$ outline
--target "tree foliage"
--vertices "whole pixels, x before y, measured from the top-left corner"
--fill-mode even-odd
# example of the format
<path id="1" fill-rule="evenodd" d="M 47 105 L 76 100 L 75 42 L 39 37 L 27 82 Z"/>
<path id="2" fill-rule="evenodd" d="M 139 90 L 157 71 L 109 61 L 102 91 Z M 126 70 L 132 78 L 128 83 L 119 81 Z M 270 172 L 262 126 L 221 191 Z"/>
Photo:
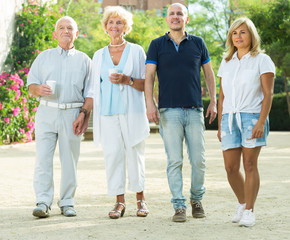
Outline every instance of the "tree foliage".
<path id="1" fill-rule="evenodd" d="M 109 36 L 107 35 L 102 27 L 101 22 L 103 14 L 100 5 L 94 0 L 59 0 L 57 5 L 64 7 L 64 13 L 74 18 L 77 22 L 79 30 L 79 37 L 75 44 L 76 48 L 86 53 L 91 57 L 92 57 L 95 51 L 109 44 L 110 40 Z M 163 17 L 158 17 L 156 11 L 135 11 L 133 14 L 133 19 L 134 23 L 131 32 L 124 37 L 127 41 L 141 45 L 147 53 L 147 51 L 151 40 L 162 35 L 167 31 L 167 26 Z"/>
<path id="2" fill-rule="evenodd" d="M 188 0 L 188 3 L 193 4 L 193 11 L 189 25 L 191 30 L 194 34 L 202 36 L 206 43 L 210 53 L 215 74 L 217 73 L 224 49 L 225 49 L 226 35 L 231 24 L 235 19 L 241 16 L 247 16 L 254 21 L 262 40 L 262 48 L 264 48 L 274 61 L 277 67 L 279 68 L 276 75 L 276 83 L 275 92 L 287 91 L 287 86 L 289 86 L 289 75 L 290 68 L 289 63 L 290 59 L 289 42 L 289 33 L 290 29 L 289 24 L 289 0 L 278 0 L 272 1 L 254 0 L 218 0 L 214 1 L 208 0 Z M 281 78 L 286 79 L 282 85 L 281 83 Z"/>
<path id="3" fill-rule="evenodd" d="M 255 24 L 258 29 L 263 43 L 266 48 L 274 61 L 277 67 L 280 68 L 289 78 L 290 72 L 289 62 L 290 54 L 290 21 L 289 17 L 290 11 L 290 7 L 289 0 L 279 0 L 277 1 L 271 1 L 265 4 L 258 6 L 250 6 L 249 11 L 250 17 Z"/>
<path id="4" fill-rule="evenodd" d="M 145 51 L 146 53 L 152 40 L 163 35 L 168 31 L 168 27 L 163 17 L 158 17 L 156 11 L 145 11 L 147 12 L 137 11 L 139 12 L 134 12 L 134 18 L 133 16 L 134 24 L 131 33 L 129 33 L 127 37 L 126 35 L 126 40 L 141 45 Z"/>
<path id="5" fill-rule="evenodd" d="M 78 39 L 74 42 L 76 49 L 77 49 L 86 53 L 90 57 L 92 58 L 95 51 L 105 46 L 109 42 L 101 25 L 102 14 L 100 5 L 97 1 L 93 0 L 58 0 L 57 5 L 63 7 L 63 11 L 64 15 L 67 15 L 75 19 L 78 25 L 79 34 Z"/>
<path id="6" fill-rule="evenodd" d="M 270 1 L 265 4 L 259 5 L 253 5 L 249 7 L 249 13 L 250 17 L 255 24 L 258 29 L 264 46 L 276 65 L 281 72 L 284 79 L 284 82 L 287 100 L 289 116 L 290 114 L 290 98 L 288 92 L 289 81 L 290 71 L 290 21 L 289 17 L 290 11 L 290 4 L 289 0 L 278 0 L 274 1 Z"/>
<path id="7" fill-rule="evenodd" d="M 215 1 L 207 0 L 189 0 L 188 3 L 192 4 L 189 24 L 188 25 L 188 31 L 194 35 L 201 36 L 204 40 L 206 44 L 209 51 L 214 72 L 217 74 L 223 55 L 225 49 L 226 39 L 226 35 L 232 20 L 238 13 L 236 13 L 236 9 L 233 9 L 232 5 L 229 4 L 228 0 L 219 0 Z M 206 89 L 206 85 L 203 75 L 202 77 L 202 85 L 204 89 Z"/>

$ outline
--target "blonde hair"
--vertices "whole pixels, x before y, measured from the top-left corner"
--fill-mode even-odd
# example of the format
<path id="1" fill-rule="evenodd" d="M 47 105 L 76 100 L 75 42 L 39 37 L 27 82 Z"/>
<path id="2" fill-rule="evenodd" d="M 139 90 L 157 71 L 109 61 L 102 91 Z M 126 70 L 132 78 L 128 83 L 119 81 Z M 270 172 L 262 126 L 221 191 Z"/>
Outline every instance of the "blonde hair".
<path id="1" fill-rule="evenodd" d="M 237 49 L 234 45 L 232 39 L 232 35 L 235 30 L 243 24 L 245 24 L 247 27 L 251 35 L 251 42 L 250 55 L 254 57 L 258 54 L 265 51 L 260 48 L 260 38 L 258 34 L 257 30 L 254 24 L 249 18 L 245 17 L 241 17 L 241 18 L 236 19 L 231 25 L 227 35 L 226 47 L 225 60 L 228 61 L 232 59 L 232 57 L 237 50 Z"/>
<path id="2" fill-rule="evenodd" d="M 170 8 L 175 6 L 180 7 L 185 17 L 189 16 L 188 15 L 188 10 L 183 4 L 179 3 L 174 3 L 170 5 L 167 10 L 167 16 L 168 16 L 170 12 Z"/>
<path id="3" fill-rule="evenodd" d="M 108 6 L 104 9 L 104 13 L 101 23 L 102 21 L 102 26 L 105 31 L 106 31 L 106 27 L 110 18 L 119 17 L 120 17 L 124 25 L 124 33 L 127 34 L 132 30 L 133 21 L 133 17 L 132 13 L 131 13 L 120 6 Z"/>

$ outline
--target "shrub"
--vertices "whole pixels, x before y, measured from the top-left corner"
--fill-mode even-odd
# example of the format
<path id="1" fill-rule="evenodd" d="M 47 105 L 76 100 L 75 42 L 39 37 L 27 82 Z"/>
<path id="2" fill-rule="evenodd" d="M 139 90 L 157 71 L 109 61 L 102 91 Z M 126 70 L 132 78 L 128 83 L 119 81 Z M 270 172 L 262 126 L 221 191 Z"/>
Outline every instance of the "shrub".
<path id="1" fill-rule="evenodd" d="M 37 103 L 35 99 L 29 94 L 27 90 L 27 86 L 24 84 L 27 74 L 29 70 L 26 68 L 19 70 L 17 74 L 9 74 L 4 72 L 0 76 L 0 130 L 0 144 L 6 144 L 11 142 L 15 143 L 20 142 L 28 142 L 32 140 L 32 135 L 34 128 L 34 117 L 37 107 Z"/>
<path id="2" fill-rule="evenodd" d="M 273 100 L 272 107 L 269 115 L 270 125 L 270 130 L 279 131 L 290 131 L 290 117 L 288 113 L 287 102 L 285 93 L 281 94 L 275 94 Z"/>

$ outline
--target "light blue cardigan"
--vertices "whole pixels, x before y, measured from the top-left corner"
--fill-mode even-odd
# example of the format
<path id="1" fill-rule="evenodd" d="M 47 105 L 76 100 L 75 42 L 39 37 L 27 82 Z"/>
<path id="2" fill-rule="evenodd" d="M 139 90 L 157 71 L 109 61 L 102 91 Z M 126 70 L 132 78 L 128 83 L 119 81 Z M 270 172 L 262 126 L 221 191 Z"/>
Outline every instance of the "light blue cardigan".
<path id="1" fill-rule="evenodd" d="M 139 91 L 127 85 L 120 84 L 120 90 L 125 109 L 129 133 L 129 143 L 131 147 L 135 146 L 149 136 L 150 129 L 148 120 L 146 114 L 146 110 L 144 92 Z M 103 48 L 95 52 L 92 62 L 91 87 L 87 97 L 91 97 L 94 98 L 93 116 L 93 128 L 94 144 L 98 146 L 102 132 L 100 121 L 100 71 L 102 60 L 103 52 L 104 48 Z M 146 56 L 144 51 L 142 47 L 138 45 L 130 43 L 126 43 L 130 45 L 130 51 L 128 56 L 127 61 L 124 67 L 123 74 L 139 79 L 144 79 L 146 70 L 145 63 Z"/>

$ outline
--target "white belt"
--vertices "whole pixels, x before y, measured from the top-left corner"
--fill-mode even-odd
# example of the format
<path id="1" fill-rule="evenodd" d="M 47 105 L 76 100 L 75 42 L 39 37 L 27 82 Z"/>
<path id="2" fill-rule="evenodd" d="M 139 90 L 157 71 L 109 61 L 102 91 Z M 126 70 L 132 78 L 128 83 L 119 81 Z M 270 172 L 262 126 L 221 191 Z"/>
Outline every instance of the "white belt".
<path id="1" fill-rule="evenodd" d="M 40 100 L 40 105 L 49 106 L 49 107 L 58 108 L 63 110 L 68 109 L 82 107 L 83 105 L 83 103 L 59 103 L 51 102 L 44 100 Z"/>

